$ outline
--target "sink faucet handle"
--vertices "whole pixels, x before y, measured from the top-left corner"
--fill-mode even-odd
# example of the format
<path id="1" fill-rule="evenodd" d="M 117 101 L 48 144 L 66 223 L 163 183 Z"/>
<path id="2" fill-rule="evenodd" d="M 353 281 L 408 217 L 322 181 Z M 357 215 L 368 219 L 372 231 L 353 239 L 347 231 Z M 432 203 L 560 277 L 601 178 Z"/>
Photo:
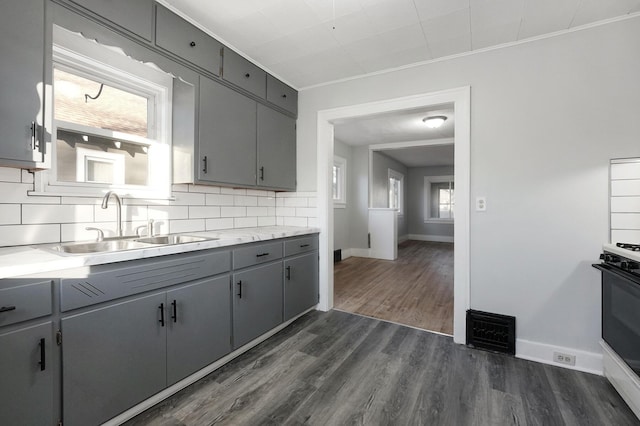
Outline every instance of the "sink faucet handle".
<path id="1" fill-rule="evenodd" d="M 149 237 L 153 237 L 154 235 L 154 219 L 150 219 L 148 220 L 147 229 L 147 234 Z"/>
<path id="2" fill-rule="evenodd" d="M 90 231 L 97 231 L 98 235 L 96 241 L 103 241 L 104 237 L 104 231 L 98 228 L 92 227 L 86 227 L 85 230 Z"/>
<path id="3" fill-rule="evenodd" d="M 142 230 L 148 227 L 146 226 L 148 225 L 140 225 L 135 228 L 135 233 L 138 237 L 142 237 Z"/>

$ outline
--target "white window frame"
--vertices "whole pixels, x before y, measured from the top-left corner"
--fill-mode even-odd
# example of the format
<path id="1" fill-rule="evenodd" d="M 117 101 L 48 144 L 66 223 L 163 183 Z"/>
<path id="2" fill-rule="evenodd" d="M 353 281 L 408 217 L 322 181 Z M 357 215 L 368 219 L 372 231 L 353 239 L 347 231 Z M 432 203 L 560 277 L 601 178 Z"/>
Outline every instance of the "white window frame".
<path id="1" fill-rule="evenodd" d="M 397 171 L 389 168 L 388 171 L 388 180 L 387 178 L 388 186 L 388 205 L 391 209 L 391 192 L 390 181 L 392 178 L 399 181 L 398 204 L 399 208 L 397 209 L 399 217 L 404 215 L 404 174 Z"/>
<path id="2" fill-rule="evenodd" d="M 76 174 L 77 179 L 87 182 L 86 175 L 88 168 L 88 161 L 93 161 L 107 163 L 111 164 L 113 167 L 113 180 L 115 184 L 123 184 L 125 177 L 125 164 L 124 155 L 115 153 L 105 152 L 83 148 L 76 148 Z"/>
<path id="3" fill-rule="evenodd" d="M 347 161 L 345 158 L 335 155 L 334 156 L 334 160 L 333 167 L 336 167 L 340 170 L 338 182 L 338 190 L 339 198 L 333 198 L 333 204 L 334 208 L 346 208 L 347 200 Z"/>
<path id="4" fill-rule="evenodd" d="M 431 201 L 432 193 L 431 189 L 432 183 L 439 183 L 448 182 L 455 183 L 453 174 L 446 176 L 424 176 L 424 223 L 454 223 L 455 217 L 455 202 L 454 205 L 454 218 L 439 218 L 431 216 Z"/>
<path id="5" fill-rule="evenodd" d="M 122 196 L 134 198 L 153 199 L 171 199 L 172 172 L 167 174 L 167 170 L 172 170 L 171 145 L 171 116 L 173 77 L 153 67 L 131 59 L 116 49 L 100 45 L 54 25 L 53 67 L 87 78 L 100 81 L 113 87 L 145 97 L 149 100 L 147 110 L 148 134 L 146 138 L 114 131 L 89 127 L 77 124 L 54 120 L 54 100 L 48 103 L 50 115 L 47 119 L 52 136 L 51 147 L 51 168 L 36 174 L 34 195 L 43 195 L 100 196 L 110 190 L 114 190 Z M 108 184 L 93 182 L 66 182 L 57 180 L 57 167 L 55 154 L 57 127 L 72 131 L 100 137 L 116 139 L 146 147 L 148 158 L 148 171 L 147 185 Z M 54 93 L 51 89 L 51 100 Z"/>

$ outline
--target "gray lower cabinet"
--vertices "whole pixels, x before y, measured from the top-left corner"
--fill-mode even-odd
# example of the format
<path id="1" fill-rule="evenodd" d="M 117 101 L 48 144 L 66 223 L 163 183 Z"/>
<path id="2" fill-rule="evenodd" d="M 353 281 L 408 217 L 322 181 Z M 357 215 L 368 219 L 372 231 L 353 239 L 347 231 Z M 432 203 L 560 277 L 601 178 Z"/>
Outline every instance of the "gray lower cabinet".
<path id="1" fill-rule="evenodd" d="M 0 375 L 2 382 L 0 389 L 0 423 L 7 425 L 54 425 L 53 406 L 53 380 L 52 371 L 54 367 L 52 362 L 52 321 L 41 324 L 23 328 L 16 331 L 0 334 Z"/>
<path id="2" fill-rule="evenodd" d="M 296 120 L 258 103 L 257 116 L 258 186 L 274 189 L 296 190 Z"/>
<path id="3" fill-rule="evenodd" d="M 285 259 L 284 264 L 284 322 L 292 318 L 317 304 L 319 299 L 319 277 L 318 252 L 314 252 L 300 256 Z"/>
<path id="4" fill-rule="evenodd" d="M 0 22 L 2 33 L 0 40 L 0 55 L 2 59 L 0 70 L 0 125 L 2 131 L 0 135 L 0 165 L 19 167 L 39 167 L 39 163 L 44 161 L 43 109 L 44 58 L 45 23 L 44 18 L 45 2 L 40 0 L 3 1 Z"/>
<path id="5" fill-rule="evenodd" d="M 62 371 L 63 417 L 65 426 L 80 426 L 100 424 L 166 387 L 166 332 L 160 320 L 168 321 L 162 309 L 166 306 L 165 292 L 135 299 L 63 318 L 60 323 L 63 337 L 62 354 Z"/>
<path id="6" fill-rule="evenodd" d="M 229 275 L 206 280 L 173 290 L 167 292 L 167 307 L 169 311 L 167 338 L 167 386 L 171 385 L 231 352 L 231 299 L 230 280 Z"/>
<path id="7" fill-rule="evenodd" d="M 256 102 L 228 88 L 205 77 L 200 77 L 199 137 L 198 154 L 195 165 L 199 182 L 247 186 L 256 186 Z"/>
<path id="8" fill-rule="evenodd" d="M 239 347 L 279 325 L 283 322 L 282 277 L 282 261 L 277 262 L 244 270 L 233 274 L 233 325 L 234 349 Z"/>

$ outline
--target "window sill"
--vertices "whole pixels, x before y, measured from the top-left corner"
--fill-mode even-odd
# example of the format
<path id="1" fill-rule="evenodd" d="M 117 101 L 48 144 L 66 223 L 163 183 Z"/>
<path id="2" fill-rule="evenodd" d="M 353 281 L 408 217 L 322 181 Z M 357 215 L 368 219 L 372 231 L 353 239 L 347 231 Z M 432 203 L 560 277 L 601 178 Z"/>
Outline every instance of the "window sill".
<path id="1" fill-rule="evenodd" d="M 58 191 L 28 191 L 28 196 L 45 197 L 67 197 L 90 198 L 103 198 L 105 193 L 72 192 Z M 174 201 L 176 196 L 161 196 L 149 194 L 147 195 L 141 194 L 139 195 L 125 194 L 120 196 L 123 199 L 151 200 Z"/>
<path id="2" fill-rule="evenodd" d="M 333 208 L 336 209 L 346 209 L 346 203 L 340 203 L 334 202 L 333 204 Z"/>
<path id="3" fill-rule="evenodd" d="M 439 224 L 454 224 L 454 220 L 452 219 L 439 219 L 432 218 L 428 219 L 424 219 L 424 223 Z"/>

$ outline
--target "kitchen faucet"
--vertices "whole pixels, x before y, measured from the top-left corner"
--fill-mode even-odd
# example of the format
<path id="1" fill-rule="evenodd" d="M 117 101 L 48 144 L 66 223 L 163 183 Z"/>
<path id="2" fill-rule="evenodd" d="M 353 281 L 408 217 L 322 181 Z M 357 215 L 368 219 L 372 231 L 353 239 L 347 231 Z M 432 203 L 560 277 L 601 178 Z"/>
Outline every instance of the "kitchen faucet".
<path id="1" fill-rule="evenodd" d="M 109 200 L 112 195 L 115 198 L 117 206 L 117 233 L 118 237 L 123 237 L 122 224 L 122 218 L 121 216 L 122 206 L 120 197 L 113 191 L 108 191 L 105 195 L 103 199 L 102 206 L 103 209 L 107 209 Z"/>

